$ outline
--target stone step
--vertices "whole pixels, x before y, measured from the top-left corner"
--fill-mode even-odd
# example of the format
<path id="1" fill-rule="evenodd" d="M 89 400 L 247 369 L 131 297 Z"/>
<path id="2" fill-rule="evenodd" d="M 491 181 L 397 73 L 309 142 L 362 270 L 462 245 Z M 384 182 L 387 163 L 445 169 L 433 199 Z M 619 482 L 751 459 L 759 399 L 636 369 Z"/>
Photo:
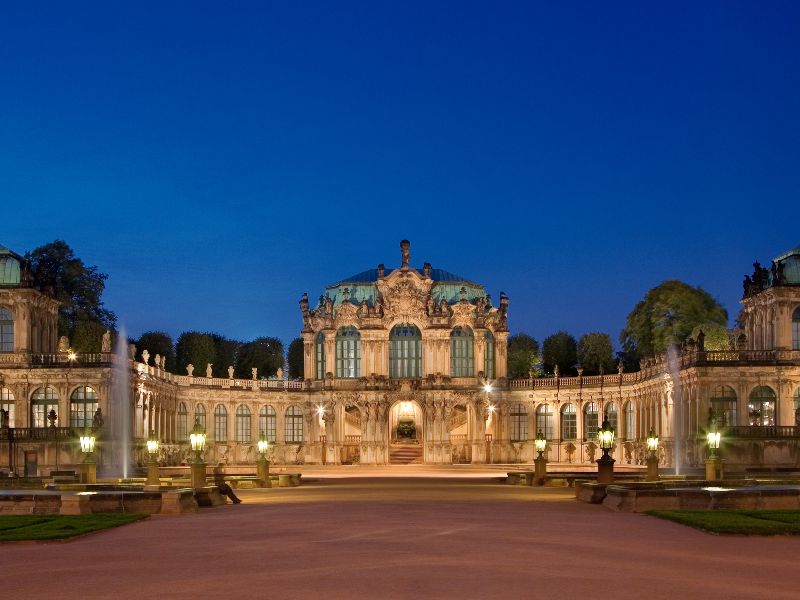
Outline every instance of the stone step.
<path id="1" fill-rule="evenodd" d="M 423 454 L 422 447 L 418 445 L 404 445 L 391 445 L 389 449 L 389 460 L 390 464 L 410 464 L 416 462 L 421 462 L 422 456 Z"/>

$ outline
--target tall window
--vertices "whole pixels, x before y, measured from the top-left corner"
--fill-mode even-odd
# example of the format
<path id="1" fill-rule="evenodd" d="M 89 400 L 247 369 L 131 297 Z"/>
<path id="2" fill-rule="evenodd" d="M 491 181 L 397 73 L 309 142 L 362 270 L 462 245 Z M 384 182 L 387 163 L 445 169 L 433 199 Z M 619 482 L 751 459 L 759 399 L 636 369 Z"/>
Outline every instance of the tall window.
<path id="1" fill-rule="evenodd" d="M 15 399 L 13 393 L 8 388 L 2 387 L 0 390 L 0 407 L 6 414 L 8 427 L 14 427 L 15 419 Z"/>
<path id="2" fill-rule="evenodd" d="M 409 324 L 401 324 L 394 327 L 390 333 L 390 378 L 416 378 L 421 377 L 422 338 L 419 330 L 416 326 Z"/>
<path id="3" fill-rule="evenodd" d="M 98 401 L 95 390 L 88 386 L 80 386 L 73 391 L 70 398 L 70 428 L 83 428 L 92 426 L 94 415 L 98 407 Z"/>
<path id="4" fill-rule="evenodd" d="M 484 369 L 485 377 L 488 379 L 494 379 L 495 375 L 495 339 L 491 331 L 487 331 L 485 335 L 485 348 Z"/>
<path id="5" fill-rule="evenodd" d="M 207 432 L 206 409 L 203 404 L 198 404 L 195 408 L 195 422 L 199 424 L 202 428 L 204 432 Z"/>
<path id="6" fill-rule="evenodd" d="M 236 441 L 245 443 L 251 441 L 251 411 L 247 405 L 239 405 L 236 410 L 235 417 Z"/>
<path id="7" fill-rule="evenodd" d="M 526 406 L 520 403 L 513 406 L 510 414 L 511 422 L 511 441 L 517 442 L 522 441 L 526 441 L 528 438 L 528 415 Z"/>
<path id="8" fill-rule="evenodd" d="M 575 404 L 567 404 L 562 407 L 561 414 L 561 438 L 564 440 L 573 440 L 577 439 L 577 414 Z"/>
<path id="9" fill-rule="evenodd" d="M 286 410 L 285 417 L 285 441 L 288 443 L 302 443 L 303 439 L 303 417 L 301 409 L 296 406 L 291 406 Z"/>
<path id="10" fill-rule="evenodd" d="M 625 432 L 624 430 L 625 440 L 631 440 L 635 439 L 635 425 L 634 418 L 633 405 L 631 401 L 627 401 L 624 406 Z"/>
<path id="11" fill-rule="evenodd" d="M 47 417 L 52 409 L 58 414 L 58 397 L 54 388 L 50 386 L 43 388 L 39 388 L 35 390 L 32 396 L 32 419 L 33 427 L 47 427 L 49 424 Z"/>
<path id="12" fill-rule="evenodd" d="M 609 424 L 613 429 L 615 433 L 615 437 L 619 435 L 618 422 L 618 417 L 616 404 L 610 401 L 605 407 L 605 412 L 604 419 L 608 421 Z"/>
<path id="13" fill-rule="evenodd" d="M 598 425 L 598 410 L 596 402 L 587 402 L 584 407 L 584 417 L 583 421 L 584 429 L 584 439 L 589 440 L 593 440 L 597 438 Z"/>
<path id="14" fill-rule="evenodd" d="M 320 332 L 316 337 L 315 346 L 316 374 L 316 379 L 321 380 L 325 378 L 325 338 L 324 333 Z"/>
<path id="15" fill-rule="evenodd" d="M 451 333 L 451 375 L 455 377 L 470 377 L 474 375 L 474 337 L 472 331 L 469 327 L 455 327 Z"/>
<path id="16" fill-rule="evenodd" d="M 735 426 L 737 421 L 737 395 L 732 387 L 721 385 L 713 388 L 710 399 L 711 417 L 715 419 L 717 424 L 722 427 Z"/>
<path id="17" fill-rule="evenodd" d="M 795 391 L 794 398 L 794 402 L 795 426 L 800 426 L 800 387 Z"/>
<path id="18" fill-rule="evenodd" d="M 357 329 L 352 326 L 349 326 L 338 329 L 336 337 L 336 378 L 355 378 L 360 376 L 360 335 Z"/>
<path id="19" fill-rule="evenodd" d="M 276 442 L 276 410 L 271 406 L 267 405 L 260 408 L 259 415 L 259 435 L 264 435 L 269 442 Z"/>
<path id="20" fill-rule="evenodd" d="M 6 307 L 0 307 L 0 352 L 14 352 L 14 323 L 13 316 L 10 309 Z"/>
<path id="21" fill-rule="evenodd" d="M 792 348 L 795 350 L 800 350 L 800 307 L 798 307 L 793 311 L 792 320 Z"/>
<path id="22" fill-rule="evenodd" d="M 186 404 L 181 401 L 178 406 L 177 415 L 177 433 L 178 441 L 184 441 L 188 440 L 188 414 Z"/>
<path id="23" fill-rule="evenodd" d="M 553 413 L 549 404 L 540 404 L 536 410 L 536 435 L 541 431 L 545 438 L 549 440 L 554 438 L 553 423 Z"/>
<path id="24" fill-rule="evenodd" d="M 774 391 L 768 386 L 759 386 L 752 391 L 750 395 L 748 404 L 749 424 L 752 426 L 771 426 L 776 424 L 776 396 Z"/>
<path id="25" fill-rule="evenodd" d="M 227 416 L 227 410 L 224 405 L 218 404 L 214 410 L 214 441 L 219 443 L 227 442 L 227 431 L 228 427 Z"/>

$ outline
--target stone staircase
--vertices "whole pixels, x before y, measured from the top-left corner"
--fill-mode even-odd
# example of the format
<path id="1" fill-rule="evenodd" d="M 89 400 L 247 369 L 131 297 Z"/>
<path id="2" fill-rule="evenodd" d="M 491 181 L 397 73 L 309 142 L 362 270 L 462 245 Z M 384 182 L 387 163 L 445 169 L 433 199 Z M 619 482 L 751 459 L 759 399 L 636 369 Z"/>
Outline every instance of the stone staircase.
<path id="1" fill-rule="evenodd" d="M 389 451 L 389 464 L 409 464 L 422 462 L 423 450 L 421 444 L 411 443 L 398 443 L 394 444 L 390 444 Z"/>

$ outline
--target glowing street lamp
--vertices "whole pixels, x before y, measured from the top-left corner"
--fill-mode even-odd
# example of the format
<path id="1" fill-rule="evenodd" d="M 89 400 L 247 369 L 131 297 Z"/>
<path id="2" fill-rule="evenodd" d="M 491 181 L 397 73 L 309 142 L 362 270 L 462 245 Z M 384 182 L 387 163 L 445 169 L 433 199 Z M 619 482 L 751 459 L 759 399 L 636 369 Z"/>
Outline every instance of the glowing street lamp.
<path id="1" fill-rule="evenodd" d="M 706 436 L 709 453 L 706 463 L 706 480 L 713 481 L 723 479 L 723 463 L 719 453 L 721 442 L 721 433 L 718 428 L 715 418 L 711 420 Z"/>
<path id="2" fill-rule="evenodd" d="M 656 481 L 659 479 L 658 470 L 658 458 L 657 453 L 659 442 L 659 438 L 653 428 L 651 428 L 646 441 L 647 449 L 649 453 L 646 460 L 647 470 L 646 481 Z"/>
<path id="3" fill-rule="evenodd" d="M 262 482 L 262 486 L 267 488 L 272 487 L 269 470 L 269 462 L 266 457 L 269 449 L 270 444 L 263 432 L 259 437 L 257 444 L 258 457 L 257 464 L 257 479 Z"/>
<path id="4" fill-rule="evenodd" d="M 201 488 L 206 487 L 206 464 L 203 460 L 202 454 L 206 445 L 206 434 L 204 429 L 197 420 L 194 426 L 190 433 L 190 445 L 195 454 L 195 459 L 190 466 L 192 487 L 197 488 Z"/>
<path id="5" fill-rule="evenodd" d="M 92 484 L 96 483 L 96 465 L 93 459 L 93 454 L 96 442 L 96 438 L 94 433 L 91 428 L 86 427 L 84 431 L 79 437 L 80 450 L 84 455 L 84 461 L 78 465 L 81 483 Z"/>
<path id="6" fill-rule="evenodd" d="M 148 486 L 160 486 L 160 474 L 158 460 L 159 441 L 154 431 L 152 431 L 146 443 L 146 446 L 149 458 L 148 464 L 146 484 Z"/>
<path id="7" fill-rule="evenodd" d="M 96 440 L 94 433 L 88 428 L 86 428 L 83 434 L 79 438 L 80 449 L 84 454 L 84 462 L 90 462 L 92 459 L 92 455 L 94 451 Z"/>
<path id="8" fill-rule="evenodd" d="M 610 452 L 613 448 L 615 433 L 608 420 L 604 420 L 601 427 L 598 431 L 598 439 L 603 455 L 597 462 L 598 466 L 598 483 L 605 484 L 613 483 L 614 476 L 613 471 L 615 460 L 610 456 Z"/>
<path id="9" fill-rule="evenodd" d="M 534 441 L 534 447 L 538 455 L 534 460 L 534 478 L 537 485 L 544 485 L 546 477 L 546 465 L 547 461 L 544 455 L 546 448 L 547 440 L 540 428 Z"/>

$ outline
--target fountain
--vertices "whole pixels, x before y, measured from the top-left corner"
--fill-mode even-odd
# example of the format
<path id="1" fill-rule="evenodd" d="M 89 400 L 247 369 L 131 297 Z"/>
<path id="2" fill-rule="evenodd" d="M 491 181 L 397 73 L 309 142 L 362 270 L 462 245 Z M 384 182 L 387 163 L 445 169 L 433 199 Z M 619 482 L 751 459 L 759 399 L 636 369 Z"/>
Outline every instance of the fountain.
<path id="1" fill-rule="evenodd" d="M 114 349 L 111 402 L 112 406 L 111 414 L 112 454 L 114 466 L 119 468 L 118 474 L 123 479 L 128 479 L 131 456 L 131 433 L 132 429 L 130 391 L 130 375 L 128 349 L 128 343 L 124 327 L 121 327 L 117 337 Z"/>
<path id="2" fill-rule="evenodd" d="M 680 378 L 680 362 L 679 347 L 675 344 L 670 344 L 667 349 L 667 367 L 673 384 L 672 397 L 672 413 L 673 420 L 672 427 L 673 449 L 674 472 L 676 476 L 680 475 L 681 458 L 682 446 L 681 448 L 682 437 L 682 394 Z"/>

